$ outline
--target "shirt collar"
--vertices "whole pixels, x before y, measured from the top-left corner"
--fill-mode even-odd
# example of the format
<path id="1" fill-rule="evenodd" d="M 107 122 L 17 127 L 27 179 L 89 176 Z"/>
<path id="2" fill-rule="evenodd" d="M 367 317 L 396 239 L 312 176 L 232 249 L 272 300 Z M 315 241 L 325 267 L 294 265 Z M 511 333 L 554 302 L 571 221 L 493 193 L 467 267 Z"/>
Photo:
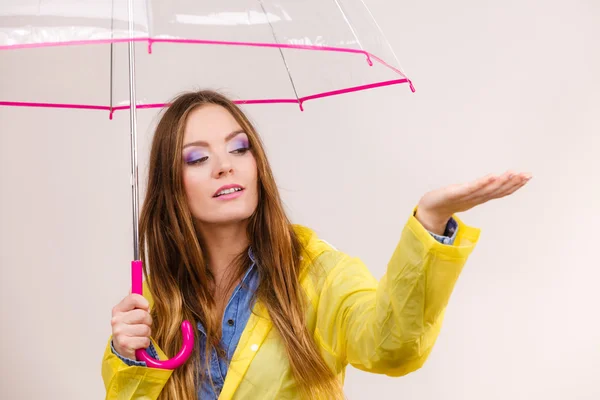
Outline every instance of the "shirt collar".
<path id="1" fill-rule="evenodd" d="M 256 262 L 253 251 L 251 246 L 249 246 L 248 251 L 248 255 L 251 260 L 253 264 L 256 263 Z"/>
<path id="2" fill-rule="evenodd" d="M 235 296 L 241 285 L 248 284 L 249 277 L 255 268 L 256 263 L 255 259 L 254 254 L 250 246 L 248 249 L 248 255 L 251 261 L 251 265 L 250 266 L 245 273 L 237 288 L 233 290 L 232 297 Z M 198 320 L 197 325 L 198 330 L 203 334 L 206 335 L 205 329 L 202 324 Z M 251 288 L 252 290 L 256 288 Z"/>

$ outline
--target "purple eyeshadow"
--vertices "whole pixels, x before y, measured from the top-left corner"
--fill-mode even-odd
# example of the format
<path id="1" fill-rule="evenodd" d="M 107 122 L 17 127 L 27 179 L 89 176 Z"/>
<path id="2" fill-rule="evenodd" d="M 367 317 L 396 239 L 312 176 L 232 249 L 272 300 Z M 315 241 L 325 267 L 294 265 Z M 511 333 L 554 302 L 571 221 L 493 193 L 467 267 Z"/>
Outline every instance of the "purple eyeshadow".
<path id="1" fill-rule="evenodd" d="M 244 135 L 238 135 L 237 137 L 233 139 L 230 143 L 231 149 L 230 151 L 238 150 L 240 149 L 249 148 L 249 143 L 248 138 Z"/>
<path id="2" fill-rule="evenodd" d="M 206 156 L 203 152 L 198 149 L 193 149 L 185 154 L 184 159 L 186 163 L 189 163 L 197 161 L 202 158 Z"/>

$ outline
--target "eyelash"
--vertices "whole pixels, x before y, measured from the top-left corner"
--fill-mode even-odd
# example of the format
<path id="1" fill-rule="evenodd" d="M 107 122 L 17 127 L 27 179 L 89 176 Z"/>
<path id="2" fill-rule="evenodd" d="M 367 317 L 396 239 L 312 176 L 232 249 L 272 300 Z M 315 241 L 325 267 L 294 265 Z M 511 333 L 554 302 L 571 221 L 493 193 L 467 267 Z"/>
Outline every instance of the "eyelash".
<path id="1" fill-rule="evenodd" d="M 208 157 L 206 156 L 204 157 L 203 157 L 193 161 L 190 161 L 186 162 L 186 164 L 191 166 L 193 165 L 197 165 L 202 163 L 208 159 Z"/>
<path id="2" fill-rule="evenodd" d="M 232 151 L 231 153 L 236 154 L 245 154 L 248 150 L 249 152 L 249 147 L 243 147 Z"/>
<path id="3" fill-rule="evenodd" d="M 206 156 L 196 160 L 187 162 L 186 164 L 191 166 L 194 165 L 198 165 L 204 163 L 207 159 L 208 161 L 208 156 Z M 244 147 L 237 149 L 230 152 L 230 153 L 239 155 L 243 155 L 249 151 L 249 147 Z"/>

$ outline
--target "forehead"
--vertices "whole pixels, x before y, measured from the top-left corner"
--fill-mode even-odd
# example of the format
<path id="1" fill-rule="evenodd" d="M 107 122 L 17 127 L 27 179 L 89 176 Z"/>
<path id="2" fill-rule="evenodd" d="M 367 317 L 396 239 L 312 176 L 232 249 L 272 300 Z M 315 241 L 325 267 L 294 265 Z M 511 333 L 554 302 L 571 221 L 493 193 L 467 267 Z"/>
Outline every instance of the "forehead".
<path id="1" fill-rule="evenodd" d="M 234 131 L 241 129 L 240 125 L 227 109 L 218 105 L 209 104 L 194 109 L 188 116 L 184 131 L 184 144 L 199 140 L 207 141 L 222 140 L 229 134 Z"/>

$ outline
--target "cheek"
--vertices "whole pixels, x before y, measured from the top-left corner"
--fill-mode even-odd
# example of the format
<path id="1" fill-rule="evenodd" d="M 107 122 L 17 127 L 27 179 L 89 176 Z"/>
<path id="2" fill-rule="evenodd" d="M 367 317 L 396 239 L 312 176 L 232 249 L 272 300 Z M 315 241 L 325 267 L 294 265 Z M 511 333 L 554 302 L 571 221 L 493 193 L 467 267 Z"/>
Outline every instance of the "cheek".
<path id="1" fill-rule="evenodd" d="M 249 183 L 253 184 L 253 187 L 257 188 L 258 179 L 258 175 L 257 166 L 254 156 L 248 158 L 248 166 L 247 164 L 248 177 Z"/>
<path id="2" fill-rule="evenodd" d="M 183 180 L 183 183 L 184 191 L 187 197 L 190 198 L 191 195 L 190 190 L 193 186 L 191 180 L 190 174 L 184 171 L 182 176 Z"/>
<path id="3" fill-rule="evenodd" d="M 202 188 L 207 188 L 206 180 L 203 176 L 201 172 L 196 169 L 192 168 L 185 168 L 183 172 L 183 182 L 184 190 L 190 204 L 193 209 L 193 204 L 203 200 L 204 197 Z"/>
<path id="4" fill-rule="evenodd" d="M 255 210 L 258 205 L 259 193 L 258 172 L 256 163 L 254 159 L 252 159 L 252 166 L 251 170 L 252 172 L 250 175 L 249 179 L 252 184 L 253 189 L 252 192 L 251 207 Z"/>
<path id="5" fill-rule="evenodd" d="M 189 196 L 190 194 L 190 190 L 193 188 L 194 184 L 194 177 L 190 170 L 188 168 L 184 168 L 183 172 L 182 173 L 184 189 L 187 195 Z"/>

